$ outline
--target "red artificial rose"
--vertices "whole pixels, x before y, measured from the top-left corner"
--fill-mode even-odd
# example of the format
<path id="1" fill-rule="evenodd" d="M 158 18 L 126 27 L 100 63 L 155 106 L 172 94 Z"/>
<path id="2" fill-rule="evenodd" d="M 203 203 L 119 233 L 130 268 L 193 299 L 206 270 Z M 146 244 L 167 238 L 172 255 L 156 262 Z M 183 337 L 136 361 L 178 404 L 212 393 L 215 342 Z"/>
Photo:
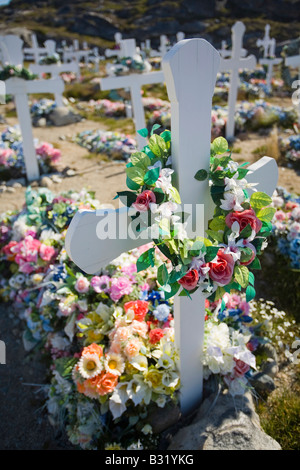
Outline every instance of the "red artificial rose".
<path id="1" fill-rule="evenodd" d="M 150 330 L 149 335 L 149 341 L 151 344 L 155 344 L 159 342 L 162 337 L 163 339 L 164 334 L 162 330 L 159 328 L 154 329 Z"/>
<path id="2" fill-rule="evenodd" d="M 199 274 L 197 270 L 195 269 L 191 270 L 184 276 L 178 282 L 184 289 L 189 290 L 193 290 L 197 285 L 199 278 Z"/>
<path id="3" fill-rule="evenodd" d="M 248 209 L 241 212 L 236 211 L 227 215 L 225 220 L 228 227 L 231 228 L 233 223 L 237 221 L 240 227 L 240 231 L 242 231 L 249 223 L 251 227 L 257 234 L 261 229 L 262 225 L 262 222 L 257 218 L 254 210 L 252 209 Z"/>
<path id="4" fill-rule="evenodd" d="M 124 305 L 124 309 L 126 313 L 129 309 L 133 311 L 135 315 L 134 319 L 138 321 L 144 321 L 146 314 L 147 316 L 149 302 L 145 301 L 137 300 L 136 301 L 132 301 L 126 302 Z"/>
<path id="5" fill-rule="evenodd" d="M 237 377 L 241 377 L 243 376 L 249 371 L 250 367 L 249 365 L 244 362 L 240 360 L 234 359 L 236 364 L 234 368 L 234 375 Z"/>
<path id="6" fill-rule="evenodd" d="M 224 249 L 220 248 L 218 252 L 216 261 L 209 262 L 208 265 L 210 269 L 209 274 L 210 278 L 214 281 L 220 286 L 223 286 L 229 284 L 232 278 L 235 263 L 231 254 L 225 254 Z"/>
<path id="7" fill-rule="evenodd" d="M 150 203 L 154 203 L 156 202 L 156 198 L 155 194 L 152 191 L 148 190 L 144 190 L 140 195 L 138 195 L 136 200 L 132 205 L 137 211 L 142 212 L 148 211 Z"/>
<path id="8" fill-rule="evenodd" d="M 19 243 L 15 242 L 17 241 L 11 241 L 5 246 L 4 246 L 2 250 L 6 256 L 9 261 L 13 261 L 16 255 L 16 253 L 14 253 L 10 250 Z"/>

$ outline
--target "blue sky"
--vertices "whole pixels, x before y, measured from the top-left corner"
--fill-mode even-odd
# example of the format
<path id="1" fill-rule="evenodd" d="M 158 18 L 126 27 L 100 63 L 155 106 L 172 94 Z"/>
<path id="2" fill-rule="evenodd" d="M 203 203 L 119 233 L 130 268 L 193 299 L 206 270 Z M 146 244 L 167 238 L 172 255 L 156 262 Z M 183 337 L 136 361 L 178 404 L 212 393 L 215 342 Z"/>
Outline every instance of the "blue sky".
<path id="1" fill-rule="evenodd" d="M 0 0 L 0 6 L 8 5 L 9 4 L 11 0 Z"/>

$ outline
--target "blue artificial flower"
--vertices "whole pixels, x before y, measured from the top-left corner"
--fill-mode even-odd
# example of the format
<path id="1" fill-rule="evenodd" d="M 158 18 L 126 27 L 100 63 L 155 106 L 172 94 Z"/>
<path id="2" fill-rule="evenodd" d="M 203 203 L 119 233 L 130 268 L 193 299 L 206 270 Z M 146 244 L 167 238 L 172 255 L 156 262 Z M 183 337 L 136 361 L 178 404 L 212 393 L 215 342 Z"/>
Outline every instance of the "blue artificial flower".
<path id="1" fill-rule="evenodd" d="M 168 319 L 170 313 L 170 309 L 169 306 L 164 303 L 160 304 L 160 306 L 159 304 L 153 312 L 153 316 L 154 315 L 156 319 L 162 322 L 166 322 Z"/>

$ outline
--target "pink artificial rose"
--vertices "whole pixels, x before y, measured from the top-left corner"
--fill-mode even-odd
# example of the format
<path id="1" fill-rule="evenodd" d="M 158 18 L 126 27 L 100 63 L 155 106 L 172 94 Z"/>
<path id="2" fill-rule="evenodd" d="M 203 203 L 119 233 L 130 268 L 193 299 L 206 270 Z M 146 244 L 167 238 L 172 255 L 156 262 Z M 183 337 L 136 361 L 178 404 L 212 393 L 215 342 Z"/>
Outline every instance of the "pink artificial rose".
<path id="1" fill-rule="evenodd" d="M 230 254 L 225 254 L 222 247 L 218 252 L 216 261 L 209 262 L 208 265 L 210 269 L 209 274 L 210 278 L 218 284 L 216 285 L 223 286 L 229 284 L 232 278 L 233 273 L 235 264 L 233 258 Z"/>
<path id="2" fill-rule="evenodd" d="M 141 193 L 141 194 L 137 196 L 136 202 L 131 205 L 137 210 L 137 211 L 142 212 L 148 211 L 150 203 L 154 203 L 156 202 L 156 198 L 154 193 L 150 190 L 146 190 Z"/>
<path id="3" fill-rule="evenodd" d="M 242 231 L 249 223 L 251 227 L 257 234 L 261 229 L 262 227 L 262 222 L 257 218 L 254 210 L 252 209 L 248 209 L 241 212 L 236 211 L 228 214 L 225 220 L 228 227 L 231 228 L 233 223 L 237 221 L 240 227 L 240 231 Z"/>
<path id="4" fill-rule="evenodd" d="M 274 216 L 276 220 L 280 221 L 284 221 L 286 218 L 286 214 L 281 210 L 279 210 L 275 212 Z"/>
<path id="5" fill-rule="evenodd" d="M 234 368 L 234 375 L 237 377 L 241 377 L 243 376 L 249 371 L 250 367 L 249 365 L 244 362 L 240 360 L 234 359 L 236 364 Z"/>
<path id="6" fill-rule="evenodd" d="M 7 163 L 8 158 L 13 154 L 13 151 L 10 149 L 1 149 L 0 152 L 0 165 L 6 165 Z"/>
<path id="7" fill-rule="evenodd" d="M 115 302 L 125 295 L 129 295 L 132 292 L 133 288 L 131 282 L 128 278 L 124 277 L 120 277 L 118 278 L 113 278 L 111 282 L 110 296 L 113 301 Z"/>
<path id="8" fill-rule="evenodd" d="M 98 293 L 104 292 L 105 293 L 109 292 L 110 288 L 110 284 L 111 278 L 108 276 L 104 275 L 102 276 L 94 276 L 91 280 L 91 285 L 95 292 Z"/>
<path id="9" fill-rule="evenodd" d="M 77 280 L 75 286 L 75 290 L 79 293 L 84 293 L 88 292 L 90 284 L 88 280 L 88 279 L 83 276 L 80 276 Z"/>
<path id="10" fill-rule="evenodd" d="M 53 148 L 50 154 L 51 159 L 51 163 L 53 164 L 57 164 L 59 161 L 61 157 L 61 151 L 59 149 Z"/>
<path id="11" fill-rule="evenodd" d="M 40 245 L 39 254 L 40 256 L 43 261 L 48 261 L 48 262 L 55 256 L 56 252 L 56 251 L 52 246 L 44 245 L 46 244 L 42 244 Z"/>
<path id="12" fill-rule="evenodd" d="M 184 276 L 178 282 L 184 289 L 189 290 L 193 290 L 197 285 L 199 278 L 199 274 L 197 270 L 195 269 L 191 270 Z"/>

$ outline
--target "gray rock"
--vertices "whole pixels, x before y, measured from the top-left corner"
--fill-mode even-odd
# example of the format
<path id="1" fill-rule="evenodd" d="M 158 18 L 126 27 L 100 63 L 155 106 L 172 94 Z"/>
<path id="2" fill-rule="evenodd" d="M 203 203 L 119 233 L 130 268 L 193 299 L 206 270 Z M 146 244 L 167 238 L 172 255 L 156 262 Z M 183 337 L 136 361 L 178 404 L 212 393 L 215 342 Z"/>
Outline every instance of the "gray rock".
<path id="1" fill-rule="evenodd" d="M 1 185 L 0 188 L 0 193 L 3 193 L 7 191 L 7 187 L 5 185 Z"/>
<path id="2" fill-rule="evenodd" d="M 46 176 L 45 176 L 40 180 L 40 184 L 38 184 L 42 187 L 50 188 L 53 184 L 52 180 L 50 180 L 52 179 Z"/>
<path id="3" fill-rule="evenodd" d="M 259 394 L 266 394 L 270 393 L 276 389 L 275 384 L 273 379 L 267 374 L 263 372 L 259 372 L 255 374 L 249 380 L 251 384 Z"/>
<path id="4" fill-rule="evenodd" d="M 168 428 L 172 426 L 178 422 L 181 416 L 181 412 L 179 407 L 170 405 L 163 408 L 156 407 L 153 411 L 152 409 L 147 421 L 152 427 L 152 431 L 155 433 L 161 433 Z"/>
<path id="5" fill-rule="evenodd" d="M 14 193 L 15 192 L 15 188 L 13 187 L 8 186 L 6 190 L 8 193 Z"/>
<path id="6" fill-rule="evenodd" d="M 281 448 L 278 443 L 264 432 L 261 428 L 258 415 L 256 414 L 252 396 L 249 392 L 243 396 L 237 396 L 233 398 L 230 394 L 222 393 L 216 398 L 214 394 L 204 401 L 191 425 L 181 428 L 172 439 L 170 444 L 167 450 L 280 450 Z"/>
<path id="7" fill-rule="evenodd" d="M 52 123 L 53 125 L 58 126 L 62 126 L 72 124 L 80 121 L 81 120 L 81 116 L 80 115 L 75 113 L 67 107 L 56 107 L 49 115 L 49 119 Z"/>
<path id="8" fill-rule="evenodd" d="M 7 186 L 11 186 L 16 189 L 22 187 L 22 186 L 26 186 L 26 182 L 25 178 L 19 178 L 17 179 L 12 179 L 7 182 Z"/>

